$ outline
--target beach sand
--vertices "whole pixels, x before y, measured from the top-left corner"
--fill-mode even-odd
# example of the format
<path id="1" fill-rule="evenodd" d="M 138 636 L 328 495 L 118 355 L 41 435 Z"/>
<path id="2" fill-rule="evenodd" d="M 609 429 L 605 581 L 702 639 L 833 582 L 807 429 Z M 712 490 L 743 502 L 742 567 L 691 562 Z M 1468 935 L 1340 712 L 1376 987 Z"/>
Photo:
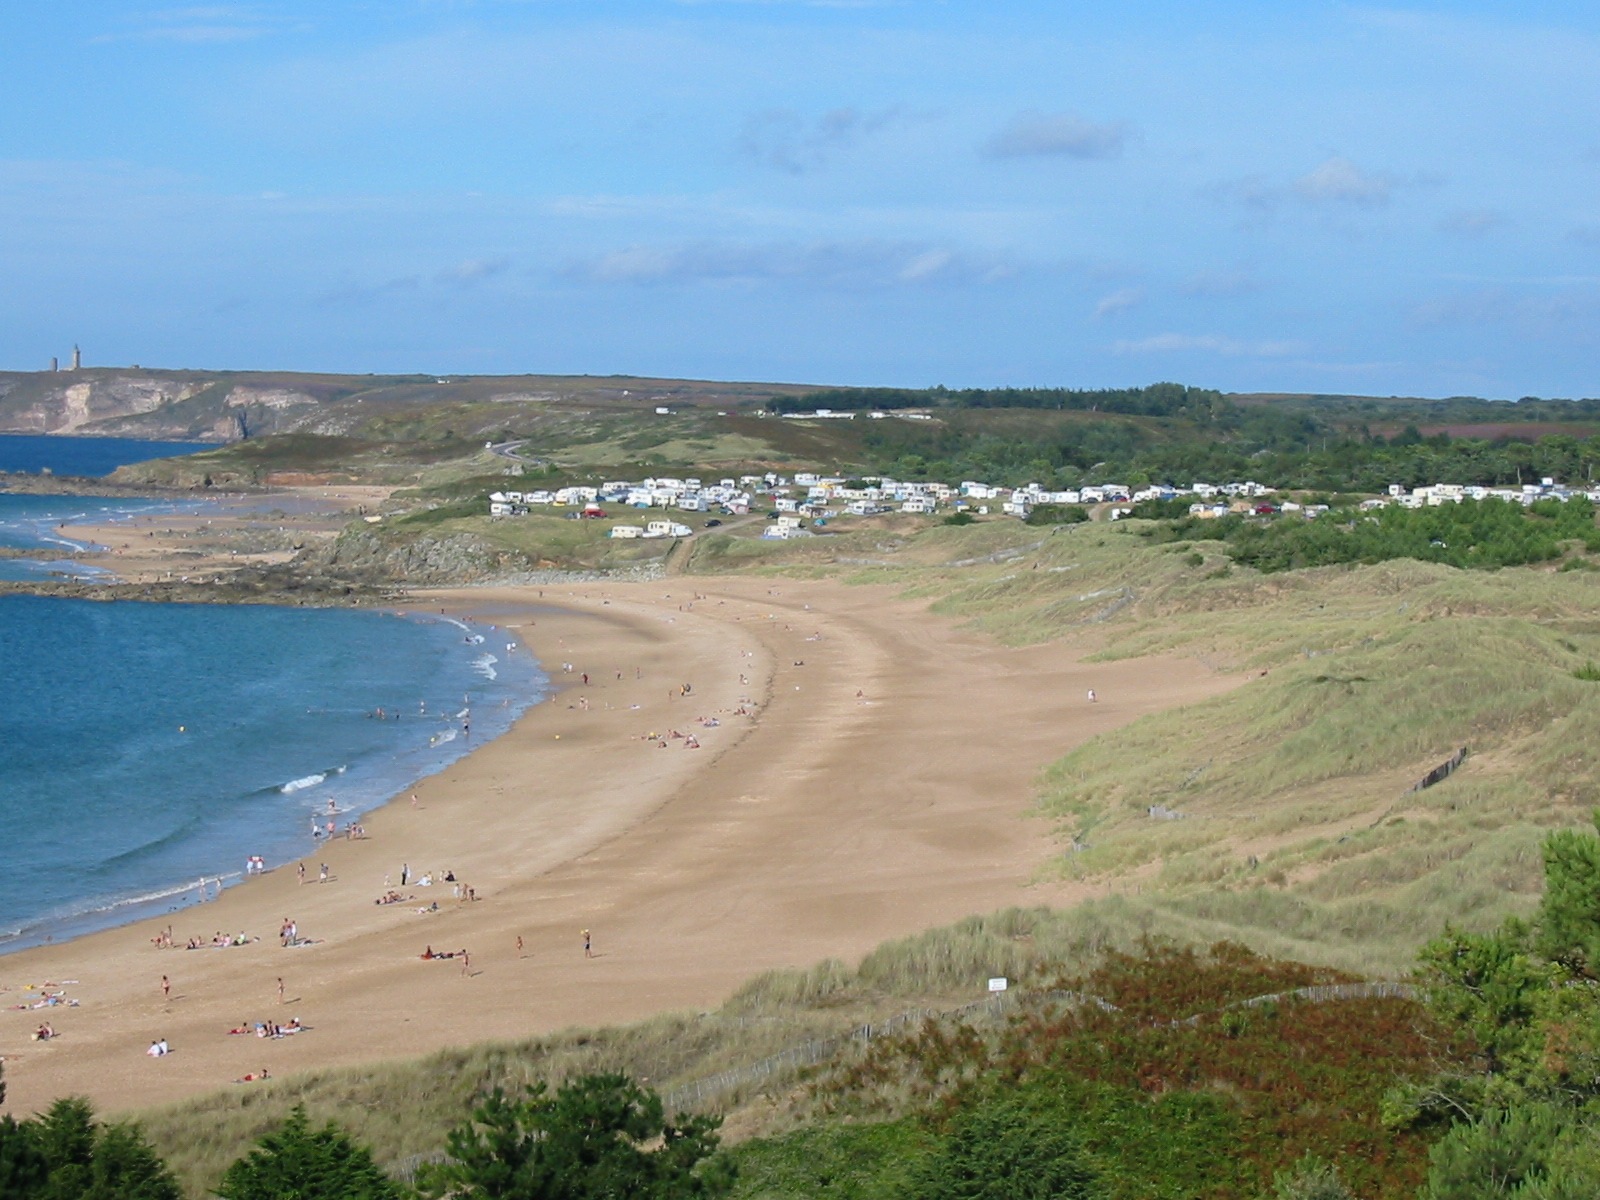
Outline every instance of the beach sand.
<path id="1" fill-rule="evenodd" d="M 1082 645 L 1004 648 L 882 588 L 781 580 L 677 578 L 651 583 L 458 591 L 419 595 L 416 608 L 445 609 L 513 629 L 552 675 L 557 691 L 500 737 L 366 818 L 367 840 L 308 847 L 306 884 L 287 863 L 174 917 L 175 938 L 243 931 L 261 940 L 227 950 L 156 949 L 158 919 L 0 958 L 0 1040 L 12 1112 L 27 1113 L 64 1094 L 84 1094 L 109 1113 L 206 1092 L 265 1065 L 275 1076 L 583 1025 L 626 1022 L 668 1010 L 712 1008 L 759 970 L 860 956 L 883 940 L 1013 904 L 1067 904 L 1092 892 L 1081 885 L 1037 882 L 1058 846 L 1046 821 L 1030 817 L 1038 769 L 1089 737 L 1158 710 L 1203 699 L 1244 682 L 1179 657 L 1086 664 Z M 227 1035 L 230 1026 L 295 1015 L 308 1030 L 279 1041 Z M 38 995 L 23 986 L 62 982 L 79 1007 L 13 1011 Z M 415 887 L 416 876 L 448 869 L 477 892 L 476 902 L 455 902 L 449 884 Z M 411 872 L 408 903 L 375 906 L 387 878 L 397 889 L 403 863 Z M 426 948 L 470 951 L 470 967 L 418 958 Z M 276 935 L 285 916 L 314 944 L 283 949 Z M 675 730 L 698 738 L 700 749 L 641 737 Z M 61 1036 L 39 1044 L 28 1035 L 47 1018 Z M 173 1053 L 154 1060 L 144 1050 L 164 1036 Z M 584 957 L 582 930 L 593 932 L 594 958 Z"/>

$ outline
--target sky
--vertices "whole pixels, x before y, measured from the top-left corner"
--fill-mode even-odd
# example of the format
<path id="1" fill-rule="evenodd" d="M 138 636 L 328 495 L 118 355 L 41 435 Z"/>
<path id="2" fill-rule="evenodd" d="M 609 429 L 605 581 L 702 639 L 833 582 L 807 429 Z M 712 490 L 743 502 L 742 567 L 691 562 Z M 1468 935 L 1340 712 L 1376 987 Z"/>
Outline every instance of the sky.
<path id="1" fill-rule="evenodd" d="M 1110 4 L 1071 0 L 288 0 L 194 5 L 55 0 L 0 6 L 0 369 L 37 370 L 82 344 L 85 364 L 376 372 L 629 374 L 887 386 L 1122 386 L 1169 380 L 1229 390 L 1492 396 L 1600 396 L 1600 5 L 1474 0 L 1395 7 L 1231 0 Z"/>

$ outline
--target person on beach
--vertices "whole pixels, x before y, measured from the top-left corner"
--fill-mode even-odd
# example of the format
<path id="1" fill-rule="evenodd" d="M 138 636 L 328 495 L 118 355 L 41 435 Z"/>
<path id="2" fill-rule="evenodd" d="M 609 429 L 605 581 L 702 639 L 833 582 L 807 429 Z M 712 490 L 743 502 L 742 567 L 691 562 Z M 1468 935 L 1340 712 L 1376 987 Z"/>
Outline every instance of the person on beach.
<path id="1" fill-rule="evenodd" d="M 327 863 L 321 863 L 319 871 L 319 883 L 327 883 L 329 876 L 329 869 Z"/>
<path id="2" fill-rule="evenodd" d="M 592 939 L 590 930 L 586 928 L 582 932 L 584 952 L 586 958 L 593 958 L 592 945 Z"/>
<path id="3" fill-rule="evenodd" d="M 276 981 L 277 999 L 280 1005 L 284 1003 L 285 991 L 284 981 L 282 977 L 277 977 Z"/>
<path id="4" fill-rule="evenodd" d="M 298 880 L 300 885 L 305 884 L 306 872 L 305 864 L 302 861 L 298 866 Z"/>
<path id="5" fill-rule="evenodd" d="M 524 948 L 524 942 L 523 937 L 519 934 L 516 938 L 516 949 L 519 957 L 522 956 Z"/>
<path id="6" fill-rule="evenodd" d="M 409 874 L 409 868 L 408 864 L 403 863 L 400 878 L 400 885 L 402 888 L 408 885 Z"/>
<path id="7" fill-rule="evenodd" d="M 463 948 L 458 951 L 458 956 L 462 961 L 461 973 L 463 977 L 468 976 L 470 967 L 470 959 L 467 949 Z"/>
<path id="8" fill-rule="evenodd" d="M 164 999 L 170 998 L 170 981 L 167 975 L 161 976 L 161 988 Z"/>
<path id="9" fill-rule="evenodd" d="M 1087 700 L 1090 704 L 1097 702 L 1097 696 L 1093 688 L 1087 690 Z"/>

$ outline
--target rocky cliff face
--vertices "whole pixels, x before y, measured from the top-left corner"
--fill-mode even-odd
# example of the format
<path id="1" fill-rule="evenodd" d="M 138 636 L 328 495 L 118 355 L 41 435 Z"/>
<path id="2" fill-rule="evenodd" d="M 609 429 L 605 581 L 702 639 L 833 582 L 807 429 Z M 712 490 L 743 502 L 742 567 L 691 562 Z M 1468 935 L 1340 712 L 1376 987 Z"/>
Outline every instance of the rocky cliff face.
<path id="1" fill-rule="evenodd" d="M 270 373 L 219 373 L 125 369 L 86 369 L 43 373 L 0 373 L 0 432 L 129 437 L 160 440 L 228 442 L 244 438 L 294 432 L 343 433 L 368 412 L 355 397 L 374 386 L 372 377 L 274 375 Z"/>

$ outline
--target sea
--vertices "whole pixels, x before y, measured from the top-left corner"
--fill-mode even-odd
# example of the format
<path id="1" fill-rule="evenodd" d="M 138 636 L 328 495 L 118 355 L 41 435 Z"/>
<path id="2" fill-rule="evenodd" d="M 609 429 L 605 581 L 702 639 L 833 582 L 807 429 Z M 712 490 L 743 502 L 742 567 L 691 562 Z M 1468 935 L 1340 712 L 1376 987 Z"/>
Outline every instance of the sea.
<path id="1" fill-rule="evenodd" d="M 317 852 L 327 820 L 343 827 L 501 732 L 546 693 L 549 682 L 514 630 L 434 616 L 379 611 L 132 602 L 8 595 L 0 599 L 0 953 L 153 915 L 176 914 L 244 879 L 247 859 L 260 855 L 271 870 Z M 102 503 L 85 497 L 0 494 L 0 545 L 39 550 L 40 559 L 0 559 L 0 567 L 48 561 L 55 528 Z M 57 473 L 84 473 L 56 465 L 79 452 L 70 446 L 42 448 Z M 197 913 L 173 921 L 212 932 Z M 120 499 L 104 502 L 127 514 L 139 506 Z M 0 437 L 0 469 L 10 440 Z"/>
<path id="2" fill-rule="evenodd" d="M 61 534 L 58 526 L 83 522 L 105 524 L 131 521 L 138 515 L 195 506 L 184 502 L 130 498 L 73 497 L 0 491 L 0 550 L 37 550 L 25 558 L 0 556 L 0 581 L 57 578 L 92 579 L 97 572 L 60 554 L 89 548 Z M 0 471 L 95 478 L 107 475 L 121 465 L 187 454 L 211 447 L 197 443 L 144 441 L 131 439 L 19 435 L 0 435 Z"/>

